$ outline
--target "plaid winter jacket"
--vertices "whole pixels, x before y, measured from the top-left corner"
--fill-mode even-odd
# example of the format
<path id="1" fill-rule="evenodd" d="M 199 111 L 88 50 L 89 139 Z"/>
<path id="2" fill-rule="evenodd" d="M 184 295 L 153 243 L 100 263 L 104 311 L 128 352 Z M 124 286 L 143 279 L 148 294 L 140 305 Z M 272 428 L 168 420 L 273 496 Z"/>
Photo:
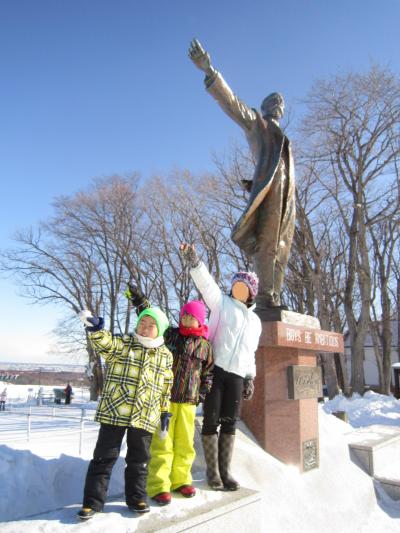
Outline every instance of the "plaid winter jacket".
<path id="1" fill-rule="evenodd" d="M 174 380 L 171 393 L 171 401 L 178 403 L 198 404 L 200 391 L 205 394 L 211 390 L 212 382 L 212 348 L 210 343 L 204 337 L 185 336 L 179 333 L 179 328 L 169 327 L 164 334 L 165 343 L 173 355 L 173 368 Z"/>
<path id="2" fill-rule="evenodd" d="M 119 426 L 131 426 L 143 429 L 152 433 L 157 429 L 161 412 L 168 411 L 170 392 L 173 380 L 172 367 L 172 354 L 164 344 L 157 348 L 145 348 L 134 335 L 112 335 L 109 331 L 101 330 L 89 334 L 90 340 L 94 350 L 106 360 L 107 368 L 104 386 L 101 397 L 95 417 L 98 422 Z"/>

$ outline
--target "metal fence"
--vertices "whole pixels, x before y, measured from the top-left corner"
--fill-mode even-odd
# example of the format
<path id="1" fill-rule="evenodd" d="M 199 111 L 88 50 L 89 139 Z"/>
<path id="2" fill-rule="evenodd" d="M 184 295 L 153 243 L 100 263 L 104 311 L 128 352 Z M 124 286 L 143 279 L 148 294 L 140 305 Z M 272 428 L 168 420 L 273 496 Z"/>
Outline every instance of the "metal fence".
<path id="1" fill-rule="evenodd" d="M 9 438 L 0 438 L 0 443 L 12 442 L 17 440 L 22 441 L 31 442 L 32 436 L 36 440 L 49 438 L 49 430 L 51 433 L 52 438 L 68 436 L 75 434 L 79 436 L 79 455 L 82 455 L 82 446 L 85 433 L 89 432 L 98 431 L 98 424 L 93 421 L 93 412 L 89 411 L 89 417 L 86 408 L 68 408 L 68 414 L 60 414 L 65 408 L 49 407 L 42 407 L 30 406 L 23 408 L 14 408 L 10 405 L 7 410 L 0 412 L 0 421 L 5 423 L 6 417 L 11 420 L 14 416 L 21 417 L 21 423 L 17 428 L 13 430 L 13 436 Z M 56 420 L 61 419 L 67 422 L 65 430 L 55 424 L 51 424 L 51 420 Z M 46 423 L 38 423 L 35 430 L 34 426 L 35 419 L 40 420 L 46 420 L 50 421 Z"/>

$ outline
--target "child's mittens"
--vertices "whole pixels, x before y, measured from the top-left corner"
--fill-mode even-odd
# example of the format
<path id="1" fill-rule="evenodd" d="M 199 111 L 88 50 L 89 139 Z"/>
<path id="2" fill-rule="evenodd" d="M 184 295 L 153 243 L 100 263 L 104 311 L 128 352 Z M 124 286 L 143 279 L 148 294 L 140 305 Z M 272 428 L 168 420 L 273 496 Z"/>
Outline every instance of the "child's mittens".
<path id="1" fill-rule="evenodd" d="M 137 310 L 138 314 L 146 308 L 150 307 L 150 303 L 146 297 L 139 288 L 139 287 L 131 283 L 128 283 L 128 286 L 124 294 L 126 297 Z"/>
<path id="2" fill-rule="evenodd" d="M 200 403 L 204 403 L 205 398 L 209 391 L 209 387 L 208 387 L 205 385 L 201 385 L 200 389 L 199 390 L 199 395 L 198 404 Z"/>
<path id="3" fill-rule="evenodd" d="M 163 441 L 166 437 L 168 432 L 170 421 L 171 416 L 172 418 L 172 413 L 167 412 L 163 412 L 161 414 L 160 421 L 159 438 Z"/>
<path id="4" fill-rule="evenodd" d="M 93 315 L 91 311 L 87 310 L 80 310 L 79 317 L 85 326 L 85 329 L 90 332 L 95 332 L 103 329 L 104 325 L 104 318 Z"/>
<path id="5" fill-rule="evenodd" d="M 195 250 L 195 249 L 194 245 L 190 245 L 186 243 L 182 243 L 179 248 L 180 253 L 185 262 L 187 263 L 190 268 L 195 268 L 200 262 L 200 261 Z"/>
<path id="6" fill-rule="evenodd" d="M 243 387 L 243 391 L 242 395 L 244 400 L 251 400 L 253 396 L 254 392 L 254 382 L 253 378 L 245 378 L 244 381 Z"/>

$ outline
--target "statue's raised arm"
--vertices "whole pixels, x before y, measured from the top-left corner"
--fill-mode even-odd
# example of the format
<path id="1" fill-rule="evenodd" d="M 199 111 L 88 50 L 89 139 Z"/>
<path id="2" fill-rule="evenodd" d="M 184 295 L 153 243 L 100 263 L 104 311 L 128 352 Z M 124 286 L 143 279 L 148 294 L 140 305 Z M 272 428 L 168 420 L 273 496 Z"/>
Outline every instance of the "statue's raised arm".
<path id="1" fill-rule="evenodd" d="M 228 116 L 244 129 L 248 131 L 251 129 L 256 120 L 256 115 L 254 111 L 244 103 L 235 95 L 222 76 L 212 65 L 210 56 L 197 39 L 193 39 L 189 49 L 189 57 L 196 66 L 205 73 L 205 85 L 207 90 L 215 99 Z"/>

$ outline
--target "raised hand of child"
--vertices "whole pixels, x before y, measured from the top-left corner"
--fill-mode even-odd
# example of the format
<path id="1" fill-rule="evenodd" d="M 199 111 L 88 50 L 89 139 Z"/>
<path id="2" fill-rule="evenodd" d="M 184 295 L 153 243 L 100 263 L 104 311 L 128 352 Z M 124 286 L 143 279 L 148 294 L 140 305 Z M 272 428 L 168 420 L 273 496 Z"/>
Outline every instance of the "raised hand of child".
<path id="1" fill-rule="evenodd" d="M 128 282 L 127 288 L 124 294 L 135 308 L 138 314 L 145 309 L 151 306 L 149 301 L 138 286 L 130 282 Z"/>
<path id="2" fill-rule="evenodd" d="M 86 331 L 93 332 L 103 329 L 104 325 L 104 318 L 93 315 L 91 311 L 87 310 L 80 310 L 79 317 L 85 326 Z"/>
<path id="3" fill-rule="evenodd" d="M 181 243 L 180 248 L 179 246 L 179 251 L 182 257 L 191 269 L 192 268 L 196 267 L 199 263 L 200 261 L 195 250 L 195 248 L 193 244 L 191 245 L 187 243 Z"/>

